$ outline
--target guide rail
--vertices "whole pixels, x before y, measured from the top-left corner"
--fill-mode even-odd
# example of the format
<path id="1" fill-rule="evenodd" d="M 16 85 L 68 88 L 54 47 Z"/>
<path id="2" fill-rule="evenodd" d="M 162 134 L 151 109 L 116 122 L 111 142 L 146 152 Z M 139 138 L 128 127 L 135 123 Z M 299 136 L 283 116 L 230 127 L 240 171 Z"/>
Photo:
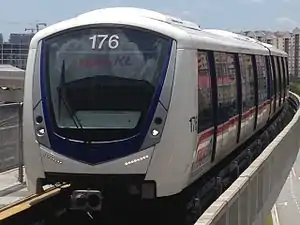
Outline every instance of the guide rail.
<path id="1" fill-rule="evenodd" d="M 70 185 L 62 185 L 62 186 L 50 188 L 44 192 L 39 194 L 32 195 L 26 198 L 16 202 L 1 209 L 0 210 L 0 225 L 10 225 L 12 224 L 17 225 L 28 225 L 32 224 L 36 222 L 48 220 L 52 217 L 55 212 L 67 206 L 63 205 L 67 202 L 68 194 Z"/>

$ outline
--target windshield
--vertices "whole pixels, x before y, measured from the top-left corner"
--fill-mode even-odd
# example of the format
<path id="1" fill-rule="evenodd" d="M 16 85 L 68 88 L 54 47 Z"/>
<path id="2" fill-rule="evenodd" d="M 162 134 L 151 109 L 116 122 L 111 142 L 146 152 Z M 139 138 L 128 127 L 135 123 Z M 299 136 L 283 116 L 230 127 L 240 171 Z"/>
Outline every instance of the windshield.
<path id="1" fill-rule="evenodd" d="M 46 75 L 48 83 L 48 90 L 51 108 L 57 129 L 109 130 L 130 130 L 127 136 L 138 132 L 138 128 L 145 117 L 158 84 L 163 65 L 168 55 L 169 40 L 156 34 L 130 28 L 113 28 L 88 28 L 60 34 L 45 41 L 46 65 Z"/>

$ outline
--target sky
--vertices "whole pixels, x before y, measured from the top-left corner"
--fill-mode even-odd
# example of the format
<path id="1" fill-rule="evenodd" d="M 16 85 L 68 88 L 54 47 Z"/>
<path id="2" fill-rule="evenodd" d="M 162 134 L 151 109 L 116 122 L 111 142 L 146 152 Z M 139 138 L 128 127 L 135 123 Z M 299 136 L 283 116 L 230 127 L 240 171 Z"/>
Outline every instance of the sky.
<path id="1" fill-rule="evenodd" d="M 82 0 L 7 0 L 1 0 L 0 15 L 0 33 L 4 34 L 6 40 L 9 33 L 18 32 L 24 32 L 25 28 L 33 28 L 37 22 L 44 22 L 49 25 L 72 17 L 91 10 L 108 7 L 121 6 L 139 7 L 153 10 L 195 22 L 204 28 L 209 28 L 224 29 L 232 31 L 249 30 L 255 30 L 260 29 L 273 31 L 280 30 L 291 30 L 300 24 L 300 0 Z"/>

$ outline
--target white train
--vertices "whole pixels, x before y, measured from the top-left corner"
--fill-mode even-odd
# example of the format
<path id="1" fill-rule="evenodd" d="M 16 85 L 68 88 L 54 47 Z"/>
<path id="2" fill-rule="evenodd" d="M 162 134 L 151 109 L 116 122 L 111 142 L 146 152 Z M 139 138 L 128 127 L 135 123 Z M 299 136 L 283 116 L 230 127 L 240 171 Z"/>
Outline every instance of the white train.
<path id="1" fill-rule="evenodd" d="M 24 154 L 28 186 L 31 192 L 40 192 L 42 185 L 63 182 L 71 183 L 75 191 L 76 198 L 82 199 L 87 194 L 103 195 L 112 190 L 118 192 L 122 189 L 131 194 L 150 199 L 177 194 L 193 183 L 264 126 L 283 106 L 288 96 L 289 77 L 288 73 L 287 54 L 271 46 L 243 36 L 225 31 L 208 29 L 202 29 L 196 24 L 166 15 L 144 9 L 119 7 L 95 10 L 45 28 L 36 34 L 31 41 L 25 79 L 24 110 Z"/>

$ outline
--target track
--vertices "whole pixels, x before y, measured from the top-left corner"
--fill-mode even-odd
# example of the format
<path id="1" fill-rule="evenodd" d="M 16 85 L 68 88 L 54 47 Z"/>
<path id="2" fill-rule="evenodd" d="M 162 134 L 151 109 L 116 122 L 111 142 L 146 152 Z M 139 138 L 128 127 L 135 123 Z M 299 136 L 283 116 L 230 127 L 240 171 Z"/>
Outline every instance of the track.
<path id="1" fill-rule="evenodd" d="M 101 213 L 72 212 L 67 210 L 71 188 L 68 184 L 57 188 L 51 189 L 40 195 L 31 196 L 19 202 L 0 210 L 0 225 L 69 225 L 77 225 L 101 224 L 105 225 L 128 224 L 132 225 L 139 224 L 148 225 L 158 224 L 187 225 L 194 224 L 201 214 L 206 210 L 208 206 L 218 198 L 251 163 L 288 123 L 294 115 L 293 102 L 290 98 L 289 103 L 276 118 L 255 137 L 250 140 L 243 146 L 228 157 L 219 165 L 194 184 L 192 187 L 186 190 L 182 194 L 166 199 L 160 199 L 157 201 L 141 201 L 137 199 L 127 198 L 123 196 L 116 196 L 114 201 L 104 202 L 104 207 Z"/>
<path id="2" fill-rule="evenodd" d="M 19 225 L 29 225 L 48 221 L 49 223 L 51 219 L 55 217 L 55 214 L 67 206 L 63 204 L 67 201 L 68 194 L 67 194 L 69 186 L 67 185 L 57 188 L 50 188 L 44 193 L 40 195 L 33 195 L 13 204 L 3 208 L 0 211 L 0 225 L 10 225 L 14 224 Z"/>

